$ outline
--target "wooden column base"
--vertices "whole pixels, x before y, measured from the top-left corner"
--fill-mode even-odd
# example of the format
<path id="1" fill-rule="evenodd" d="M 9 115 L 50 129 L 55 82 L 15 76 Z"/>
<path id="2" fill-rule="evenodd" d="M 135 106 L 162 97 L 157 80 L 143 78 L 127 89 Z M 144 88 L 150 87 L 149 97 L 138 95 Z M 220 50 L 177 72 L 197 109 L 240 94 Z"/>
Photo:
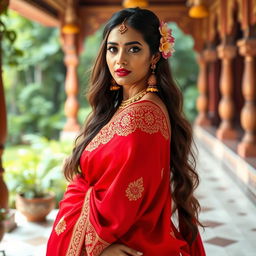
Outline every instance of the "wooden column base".
<path id="1" fill-rule="evenodd" d="M 216 133 L 216 137 L 220 140 L 236 140 L 238 138 L 238 134 L 236 130 L 232 128 L 220 127 L 217 131 Z"/>
<path id="2" fill-rule="evenodd" d="M 238 144 L 237 149 L 237 153 L 242 157 L 256 157 L 256 144 L 246 143 L 247 142 L 242 142 Z"/>
<path id="3" fill-rule="evenodd" d="M 205 114 L 199 114 L 196 119 L 195 122 L 196 125 L 203 126 L 209 126 L 211 125 L 211 121 L 209 120 Z"/>
<path id="4" fill-rule="evenodd" d="M 80 126 L 76 118 L 68 118 L 68 119 L 65 125 L 64 124 L 64 128 L 63 131 L 66 132 L 76 132 L 80 131 Z"/>

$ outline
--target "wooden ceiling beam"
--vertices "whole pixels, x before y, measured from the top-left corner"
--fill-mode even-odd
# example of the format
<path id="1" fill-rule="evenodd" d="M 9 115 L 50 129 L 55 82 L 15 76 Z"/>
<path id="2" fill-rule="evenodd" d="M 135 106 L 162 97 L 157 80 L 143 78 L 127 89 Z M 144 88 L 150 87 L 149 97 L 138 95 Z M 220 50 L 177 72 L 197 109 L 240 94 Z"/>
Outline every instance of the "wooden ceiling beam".
<path id="1" fill-rule="evenodd" d="M 188 9 L 187 7 L 183 5 L 166 4 L 164 5 L 156 6 L 152 5 L 151 7 L 150 5 L 146 8 L 157 14 L 159 18 L 164 20 L 167 21 L 176 21 L 181 15 L 185 15 L 188 16 Z M 84 17 L 83 15 L 103 16 L 105 18 L 110 18 L 110 17 L 113 13 L 122 9 L 124 8 L 121 6 L 114 5 L 112 6 L 92 6 L 80 7 L 80 16 Z"/>
<path id="2" fill-rule="evenodd" d="M 45 26 L 54 27 L 59 27 L 60 23 L 59 19 L 50 13 L 46 12 L 47 11 L 43 9 L 38 6 L 26 1 L 22 0 L 10 0 L 9 8 L 16 11 L 23 16 L 34 21 L 38 22 L 43 25 Z"/>
<path id="3" fill-rule="evenodd" d="M 57 10 L 62 13 L 65 11 L 65 1 L 61 0 L 44 0 L 44 1 Z"/>

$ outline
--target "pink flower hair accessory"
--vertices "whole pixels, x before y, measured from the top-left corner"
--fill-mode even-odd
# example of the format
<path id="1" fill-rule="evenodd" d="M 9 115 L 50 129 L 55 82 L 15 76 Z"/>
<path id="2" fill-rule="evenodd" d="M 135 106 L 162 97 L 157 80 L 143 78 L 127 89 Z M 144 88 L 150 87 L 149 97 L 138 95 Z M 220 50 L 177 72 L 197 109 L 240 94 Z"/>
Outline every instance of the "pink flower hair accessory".
<path id="1" fill-rule="evenodd" d="M 175 51 L 174 48 L 174 44 L 175 40 L 173 36 L 172 35 L 172 30 L 169 28 L 168 27 L 167 23 L 164 23 L 162 20 L 159 29 L 161 36 L 159 50 L 164 58 L 166 59 L 172 56 L 173 52 Z"/>

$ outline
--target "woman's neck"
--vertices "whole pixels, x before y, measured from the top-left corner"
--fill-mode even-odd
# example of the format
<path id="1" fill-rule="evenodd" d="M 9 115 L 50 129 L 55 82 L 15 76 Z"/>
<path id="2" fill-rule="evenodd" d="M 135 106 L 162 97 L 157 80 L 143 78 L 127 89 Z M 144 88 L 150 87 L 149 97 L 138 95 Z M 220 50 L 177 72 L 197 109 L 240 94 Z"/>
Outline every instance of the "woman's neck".
<path id="1" fill-rule="evenodd" d="M 131 98 L 146 88 L 145 83 L 144 83 L 140 85 L 128 86 L 123 86 L 123 99 L 124 101 L 129 99 Z"/>

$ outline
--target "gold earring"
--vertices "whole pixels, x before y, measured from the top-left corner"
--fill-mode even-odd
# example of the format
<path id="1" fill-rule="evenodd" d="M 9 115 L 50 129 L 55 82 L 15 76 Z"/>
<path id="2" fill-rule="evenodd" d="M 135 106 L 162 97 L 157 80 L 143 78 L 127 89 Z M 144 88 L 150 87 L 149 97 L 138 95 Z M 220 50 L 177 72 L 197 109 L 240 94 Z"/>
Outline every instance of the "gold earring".
<path id="1" fill-rule="evenodd" d="M 110 90 L 113 91 L 119 90 L 121 88 L 112 77 L 111 83 Z"/>
<path id="2" fill-rule="evenodd" d="M 156 65 L 152 63 L 151 67 L 152 71 L 152 73 L 149 77 L 148 79 L 148 83 L 147 92 L 159 92 L 158 88 L 157 87 L 157 80 L 155 74 Z"/>

